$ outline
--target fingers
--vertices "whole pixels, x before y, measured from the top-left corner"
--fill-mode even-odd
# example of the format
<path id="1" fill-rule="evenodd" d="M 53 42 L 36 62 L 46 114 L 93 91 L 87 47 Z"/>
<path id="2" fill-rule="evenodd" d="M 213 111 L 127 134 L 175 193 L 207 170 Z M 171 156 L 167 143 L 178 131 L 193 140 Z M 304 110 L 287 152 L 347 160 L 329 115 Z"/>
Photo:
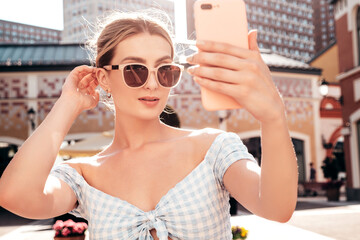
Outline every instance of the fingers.
<path id="1" fill-rule="evenodd" d="M 74 78 L 75 80 L 79 81 L 85 76 L 90 73 L 95 73 L 95 68 L 90 66 L 83 65 L 75 68 L 71 71 L 70 76 Z"/>
<path id="2" fill-rule="evenodd" d="M 255 62 L 245 61 L 238 65 L 238 69 L 234 70 L 224 68 L 216 66 L 216 67 L 212 66 L 200 65 L 191 67 L 187 70 L 191 75 L 204 78 L 232 84 L 236 84 L 245 83 L 247 80 L 252 81 L 258 81 L 255 79 L 259 79 L 265 76 L 261 71 L 261 67 Z"/>
<path id="3" fill-rule="evenodd" d="M 250 50 L 254 50 L 260 52 L 257 42 L 257 30 L 251 30 L 248 35 L 249 48 Z"/>
<path id="4" fill-rule="evenodd" d="M 80 80 L 78 84 L 78 88 L 82 89 L 84 88 L 97 86 L 98 84 L 97 78 L 96 77 L 94 73 L 89 73 L 86 75 Z"/>
<path id="5" fill-rule="evenodd" d="M 216 42 L 208 41 L 197 41 L 196 45 L 200 52 L 204 51 L 205 52 L 211 52 L 222 53 L 227 55 L 231 55 L 239 58 L 246 59 L 259 59 L 260 53 L 258 48 L 257 47 L 257 43 L 255 48 L 254 43 L 254 37 L 256 42 L 256 31 L 253 31 L 249 33 L 250 47 L 250 49 L 243 48 L 233 45 L 225 43 Z"/>
<path id="6" fill-rule="evenodd" d="M 235 70 L 239 69 L 240 65 L 244 63 L 244 60 L 240 59 L 240 58 L 228 55 L 221 53 L 220 53 L 199 52 L 187 58 L 187 60 L 190 64 L 194 64 L 214 66 Z"/>
<path id="7" fill-rule="evenodd" d="M 227 69 L 214 67 L 200 66 L 195 66 L 197 67 L 192 67 L 188 68 L 188 72 L 196 77 L 206 78 L 208 79 L 220 81 L 225 81 L 232 84 L 236 83 L 236 77 L 233 70 L 229 70 Z"/>
<path id="8" fill-rule="evenodd" d="M 194 81 L 200 85 L 200 86 L 210 90 L 224 94 L 232 97 L 241 95 L 241 91 L 242 91 L 240 86 L 234 87 L 234 85 L 232 84 L 216 81 L 214 81 L 210 79 L 205 78 L 196 76 L 195 78 L 194 76 Z"/>

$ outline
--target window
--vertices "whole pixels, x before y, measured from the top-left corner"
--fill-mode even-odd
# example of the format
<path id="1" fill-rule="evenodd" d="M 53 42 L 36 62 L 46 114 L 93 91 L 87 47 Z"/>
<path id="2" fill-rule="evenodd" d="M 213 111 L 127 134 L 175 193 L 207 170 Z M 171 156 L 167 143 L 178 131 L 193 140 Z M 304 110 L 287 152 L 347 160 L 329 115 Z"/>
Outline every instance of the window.
<path id="1" fill-rule="evenodd" d="M 358 49 L 357 48 L 358 52 L 358 66 L 360 66 L 360 7 L 358 7 L 357 14 L 357 47 Z"/>
<path id="2" fill-rule="evenodd" d="M 358 149 L 360 149 L 360 120 L 358 120 L 356 124 L 357 134 L 358 145 Z M 360 162 L 360 157 L 358 161 Z M 359 14 L 358 15 L 359 17 Z"/>

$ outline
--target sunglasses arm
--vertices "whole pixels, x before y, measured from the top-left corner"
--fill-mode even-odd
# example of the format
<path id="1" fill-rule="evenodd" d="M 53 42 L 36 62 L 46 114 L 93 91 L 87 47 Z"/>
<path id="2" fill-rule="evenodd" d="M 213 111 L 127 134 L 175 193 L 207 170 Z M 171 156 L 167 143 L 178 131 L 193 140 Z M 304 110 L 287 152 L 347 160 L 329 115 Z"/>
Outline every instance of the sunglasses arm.
<path id="1" fill-rule="evenodd" d="M 101 67 L 106 70 L 119 70 L 119 65 L 107 65 L 105 66 Z"/>

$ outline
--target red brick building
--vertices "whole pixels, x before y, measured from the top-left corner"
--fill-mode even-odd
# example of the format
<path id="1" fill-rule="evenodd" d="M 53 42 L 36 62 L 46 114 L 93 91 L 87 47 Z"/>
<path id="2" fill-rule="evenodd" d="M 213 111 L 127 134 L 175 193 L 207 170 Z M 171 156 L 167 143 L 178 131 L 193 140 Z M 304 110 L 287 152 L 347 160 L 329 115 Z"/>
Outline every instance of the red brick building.
<path id="1" fill-rule="evenodd" d="M 314 37 L 315 45 L 315 52 L 316 54 L 327 47 L 332 42 L 335 40 L 335 22 L 334 18 L 333 5 L 328 2 L 330 1 L 324 0 L 317 0 L 315 1 L 311 1 L 313 10 Z"/>
<path id="2" fill-rule="evenodd" d="M 14 22 L 2 20 L 0 20 L 0 43 L 14 44 L 15 43 L 25 44 L 42 43 L 59 43 L 61 39 L 61 35 L 62 31 L 58 30 L 41 27 Z"/>
<path id="3" fill-rule="evenodd" d="M 360 200 L 360 57 L 360 2 L 357 0 L 332 0 L 331 2 L 334 6 L 335 19 L 336 23 L 336 36 L 338 45 L 339 59 L 339 70 L 340 74 L 336 77 L 340 83 L 343 100 L 342 116 L 344 124 L 342 130 L 344 137 L 344 145 L 347 179 L 347 200 Z"/>

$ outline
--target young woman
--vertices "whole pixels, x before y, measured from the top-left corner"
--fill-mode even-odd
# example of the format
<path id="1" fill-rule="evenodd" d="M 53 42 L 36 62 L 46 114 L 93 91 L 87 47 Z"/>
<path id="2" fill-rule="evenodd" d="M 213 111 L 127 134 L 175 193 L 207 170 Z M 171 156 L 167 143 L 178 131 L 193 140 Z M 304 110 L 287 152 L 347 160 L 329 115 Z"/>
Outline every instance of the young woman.
<path id="1" fill-rule="evenodd" d="M 262 154 L 261 169 L 236 134 L 213 129 L 191 130 L 172 128 L 160 122 L 159 117 L 165 106 L 171 89 L 180 79 L 181 67 L 173 63 L 174 49 L 170 34 L 162 24 L 140 13 L 135 15 L 121 14 L 103 29 L 97 40 L 96 67 L 79 66 L 70 73 L 64 84 L 61 95 L 44 121 L 21 147 L 5 171 L 0 181 L 0 205 L 23 217 L 40 219 L 54 217 L 70 211 L 89 220 L 89 239 L 232 239 L 229 209 L 229 193 L 239 202 L 256 215 L 283 223 L 289 220 L 295 208 L 297 196 L 297 168 L 296 159 L 287 128 L 284 105 L 272 81 L 270 72 L 260 55 L 256 40 L 256 30 L 249 33 L 249 50 L 214 42 L 196 42 L 200 52 L 187 59 L 193 66 L 188 71 L 199 85 L 232 96 L 261 123 Z M 95 156 L 79 160 L 71 160 L 52 168 L 62 142 L 73 122 L 82 111 L 95 107 L 99 100 L 98 84 L 113 98 L 115 112 L 115 133 L 113 141 L 105 150 Z"/>

